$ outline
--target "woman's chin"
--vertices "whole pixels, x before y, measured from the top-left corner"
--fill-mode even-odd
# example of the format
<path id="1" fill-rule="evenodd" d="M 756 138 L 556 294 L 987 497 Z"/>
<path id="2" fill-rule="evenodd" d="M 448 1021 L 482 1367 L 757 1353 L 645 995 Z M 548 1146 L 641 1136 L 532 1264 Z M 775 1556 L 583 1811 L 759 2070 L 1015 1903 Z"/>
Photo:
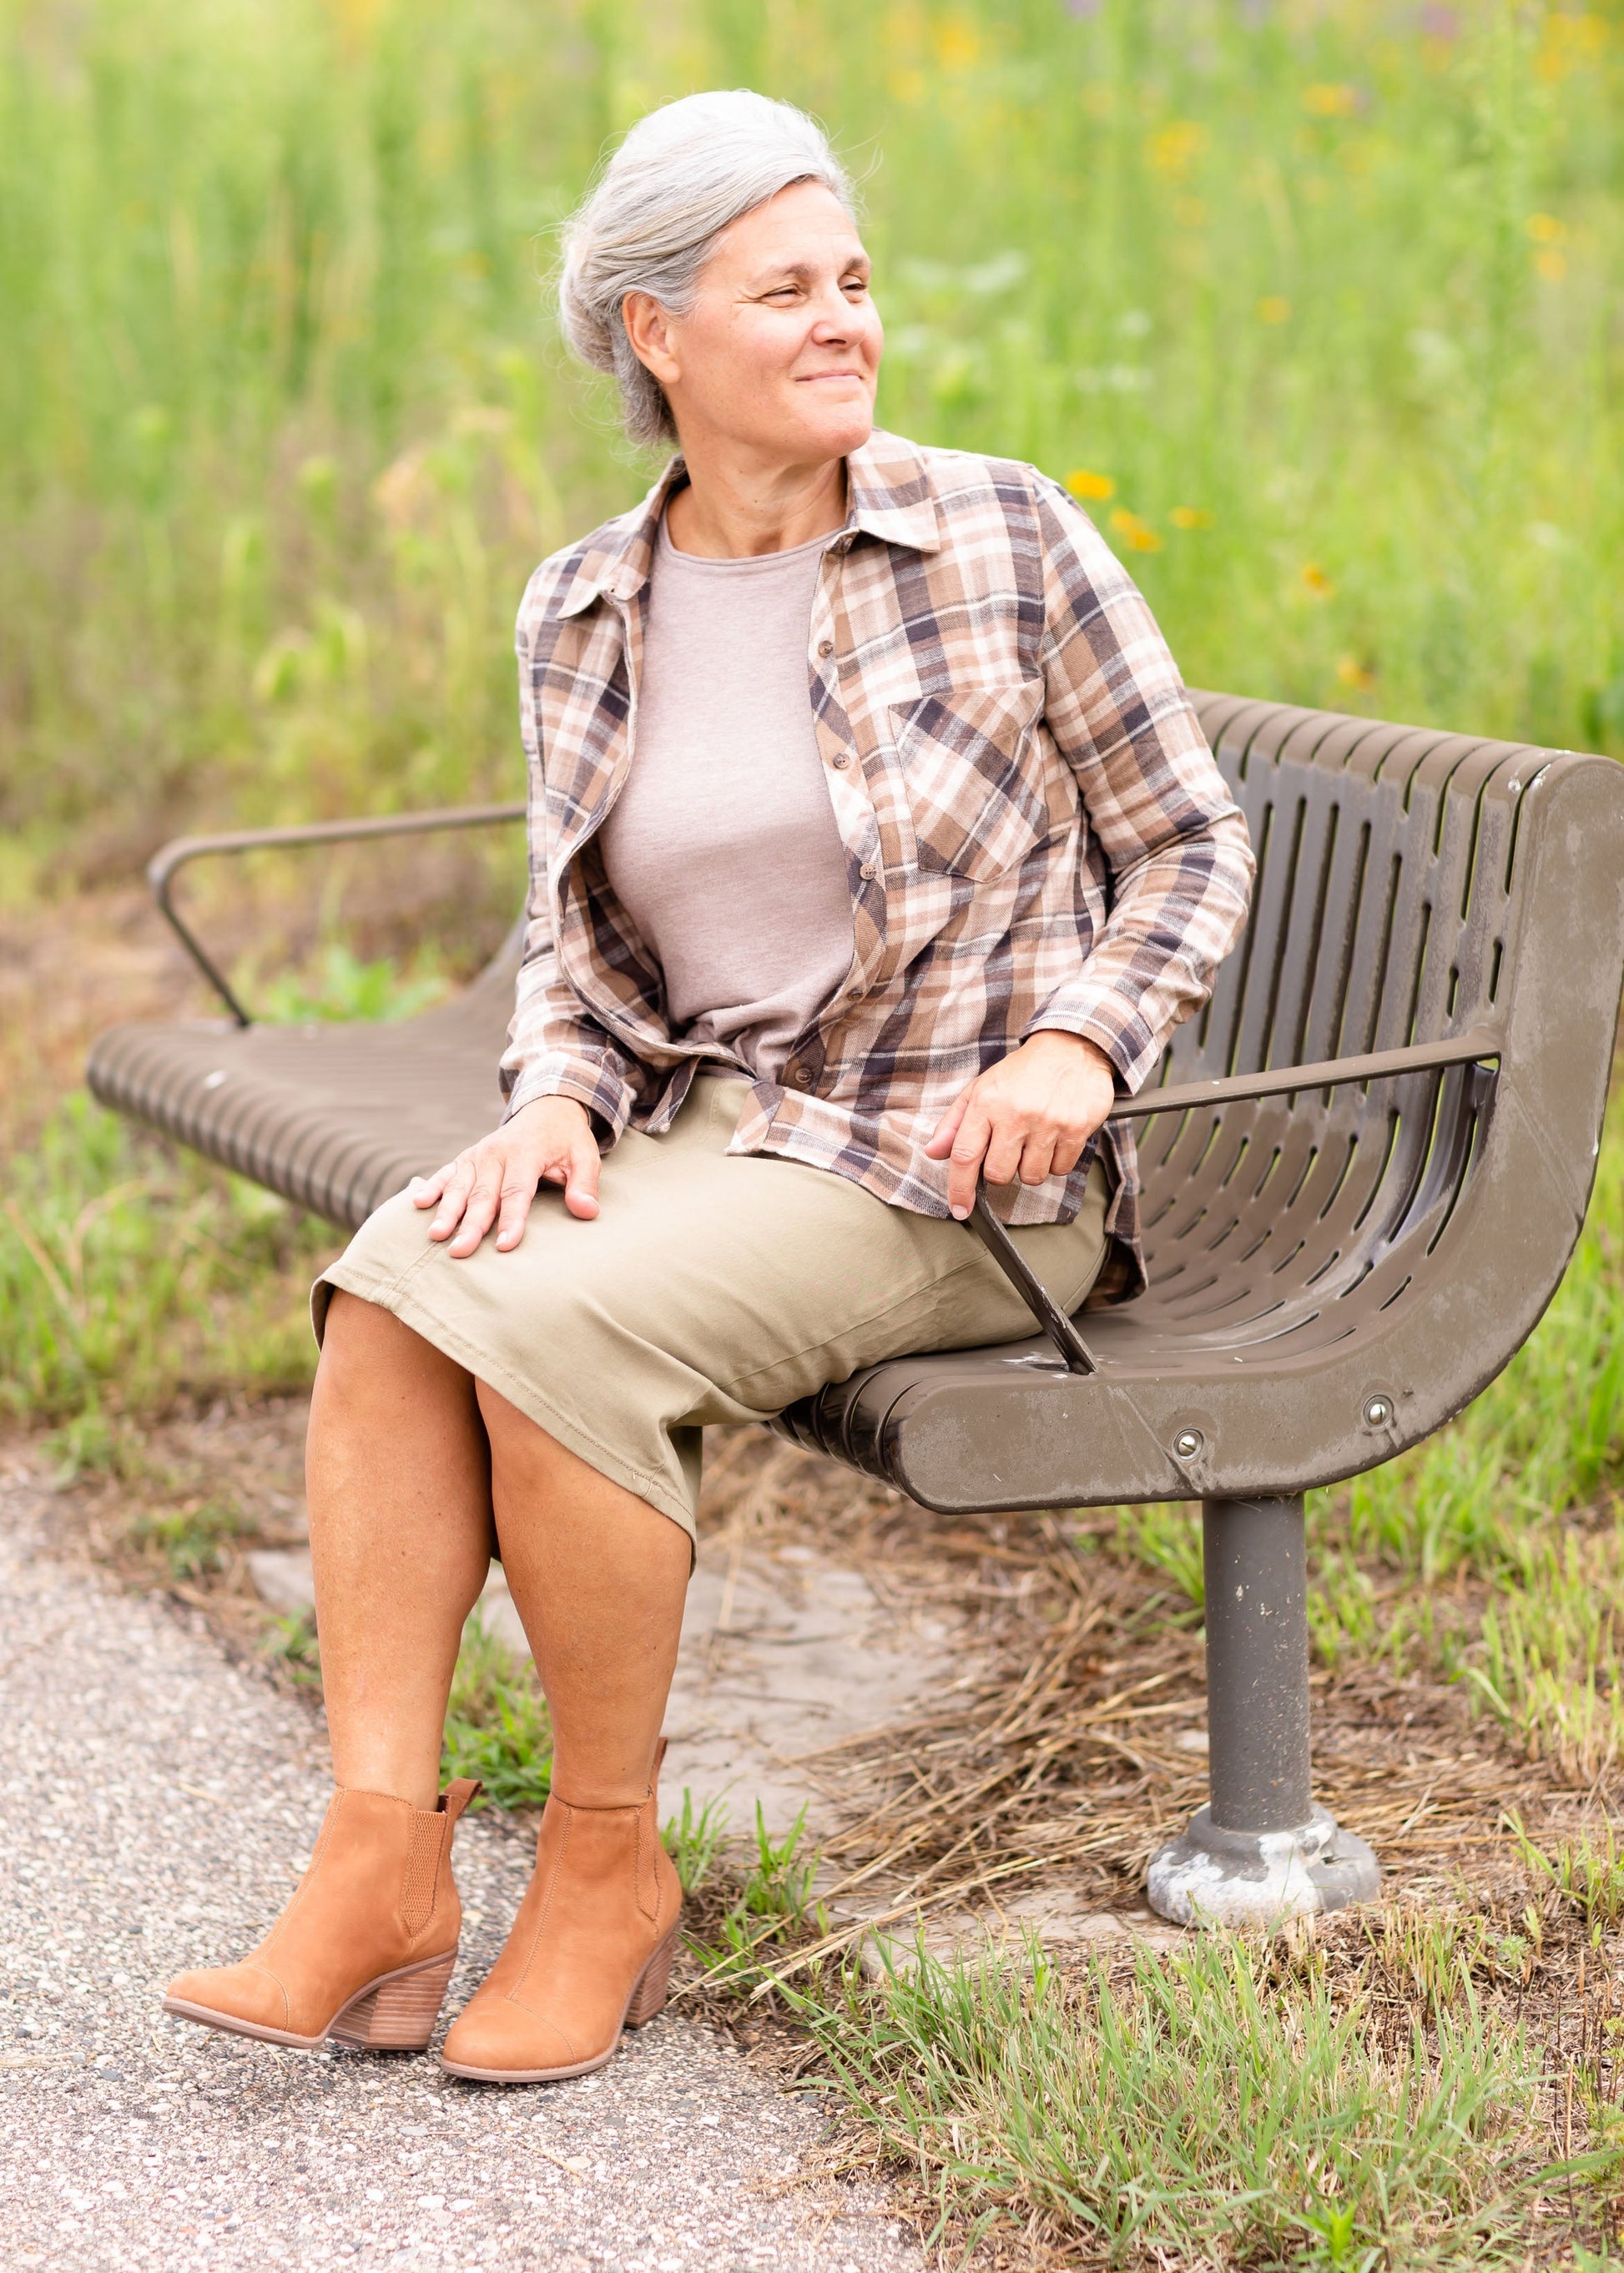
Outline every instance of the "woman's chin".
<path id="1" fill-rule="evenodd" d="M 874 426 L 874 407 L 866 395 L 860 399 L 797 404 L 798 416 L 786 424 L 778 439 L 786 460 L 831 459 L 847 455 L 868 441 Z"/>

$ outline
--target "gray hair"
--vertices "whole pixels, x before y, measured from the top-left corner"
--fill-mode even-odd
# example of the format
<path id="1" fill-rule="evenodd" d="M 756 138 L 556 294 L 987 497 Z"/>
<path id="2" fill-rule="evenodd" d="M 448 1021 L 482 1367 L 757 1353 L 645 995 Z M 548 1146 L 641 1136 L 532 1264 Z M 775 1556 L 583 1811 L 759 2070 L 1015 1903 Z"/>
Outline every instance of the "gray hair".
<path id="1" fill-rule="evenodd" d="M 790 105 L 744 89 L 696 94 L 653 110 L 633 128 L 601 170 L 585 199 L 565 226 L 556 289 L 568 344 L 583 362 L 619 380 L 625 429 L 641 445 L 675 439 L 676 430 L 663 389 L 632 349 L 621 312 L 628 293 L 642 291 L 678 317 L 692 308 L 698 275 L 726 229 L 791 184 L 808 179 L 823 184 L 853 213 L 852 185 L 817 122 Z"/>

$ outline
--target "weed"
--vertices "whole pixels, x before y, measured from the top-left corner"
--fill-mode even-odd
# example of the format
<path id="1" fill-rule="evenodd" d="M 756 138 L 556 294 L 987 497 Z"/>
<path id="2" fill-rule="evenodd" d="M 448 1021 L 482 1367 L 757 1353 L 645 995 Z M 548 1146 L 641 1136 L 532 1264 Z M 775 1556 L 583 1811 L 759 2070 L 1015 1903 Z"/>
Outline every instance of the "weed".
<path id="1" fill-rule="evenodd" d="M 927 2186 L 937 2209 L 938 2230 L 1071 2239 L 1101 2264 L 1282 2262 L 1295 2257 L 1306 2233 L 1322 2265 L 1515 2263 L 1530 2170 L 1526 2123 L 1539 2061 L 1519 2029 L 1489 2024 L 1475 1998 L 1457 1989 L 1452 2010 L 1439 2009 L 1432 2042 L 1418 2027 L 1383 2037 L 1359 1993 L 1340 2003 L 1323 1966 L 1312 1961 L 1282 1982 L 1267 1951 L 1217 1933 L 1166 1958 L 1139 1948 L 1124 1980 L 1096 1962 L 1079 1983 L 1057 1971 L 1035 1943 L 1016 1969 L 998 1956 L 948 1967 L 926 1955 L 871 1984 L 854 1972 L 780 1992 L 823 2052 L 831 2089 Z"/>
<path id="2" fill-rule="evenodd" d="M 1470 1994 L 1475 1971 L 1498 1969 L 1490 1948 L 1488 1922 L 1480 1917 L 1458 1910 L 1424 1911 L 1390 1907 L 1361 1921 L 1376 1977 L 1416 2007 L 1430 2024 Z"/>
<path id="3" fill-rule="evenodd" d="M 58 1437 L 63 1459 L 82 1467 L 120 1457 L 119 1416 L 165 1408 L 177 1398 L 229 1388 L 261 1393 L 304 1385 L 315 1358 L 304 1300 L 309 1279 L 335 1244 L 332 1230 L 301 1219 L 272 1195 L 131 1129 L 80 1094 L 62 1103 L 33 1150 L 7 1162 L 8 1189 L 0 1215 L 0 1414 L 64 1422 L 73 1432 Z"/>
<path id="4" fill-rule="evenodd" d="M 478 1803 L 507 1810 L 543 1806 L 549 1791 L 553 1753 L 550 1718 L 530 1664 L 517 1658 L 502 1639 L 487 1630 L 477 1608 L 465 1625 L 447 1712 L 441 1777 L 477 1776 L 485 1788 Z"/>
<path id="5" fill-rule="evenodd" d="M 390 1022 L 412 1016 L 445 997 L 451 984 L 436 955 L 429 951 L 416 957 L 413 970 L 405 973 L 387 956 L 362 961 L 345 942 L 331 941 L 322 949 L 312 972 L 283 971 L 267 982 L 259 983 L 253 963 L 233 974 L 239 995 L 251 998 L 259 1016 L 272 1024 L 322 1021 Z"/>
<path id="6" fill-rule="evenodd" d="M 1530 1838 L 1520 1822 L 1513 1822 L 1513 1831 L 1519 1857 L 1536 1879 L 1545 1883 L 1567 1903 L 1579 1911 L 1594 1934 L 1617 1928 L 1624 1915 L 1624 1858 L 1613 1825 L 1608 1824 L 1599 1837 L 1563 1843 L 1554 1854 L 1548 1853 Z"/>
<path id="7" fill-rule="evenodd" d="M 695 1944 L 711 1986 L 750 1993 L 774 1984 L 771 1954 L 791 1944 L 811 1926 L 822 1933 L 829 1921 L 811 1898 L 821 1857 L 806 1844 L 806 1812 L 803 1807 L 786 1833 L 776 1838 L 769 1830 L 760 1802 L 756 1803 L 753 1854 L 718 1921 L 717 1940 Z"/>
<path id="8" fill-rule="evenodd" d="M 215 1497 L 168 1511 L 144 1511 L 130 1524 L 128 1535 L 135 1547 L 157 1554 L 173 1579 L 195 1581 L 224 1569 L 229 1559 L 234 1543 L 253 1528 L 233 1502 Z"/>
<path id="9" fill-rule="evenodd" d="M 320 1686 L 320 1652 L 313 1611 L 305 1610 L 273 1619 L 262 1646 L 267 1662 L 296 1689 L 319 1694 Z"/>
<path id="10" fill-rule="evenodd" d="M 104 1410 L 94 1391 L 86 1405 L 58 1429 L 46 1432 L 41 1448 L 52 1465 L 51 1481 L 59 1489 L 88 1475 L 106 1475 L 128 1480 L 141 1473 L 142 1459 L 139 1443 L 127 1425 Z"/>
<path id="11" fill-rule="evenodd" d="M 1197 1611 L 1204 1606 L 1204 1572 L 1202 1526 L 1198 1510 L 1184 1503 L 1128 1505 L 1116 1511 L 1116 1548 L 1164 1572 Z"/>
<path id="12" fill-rule="evenodd" d="M 1482 1661 L 1465 1669 L 1473 1695 L 1521 1738 L 1532 1755 L 1553 1759 L 1569 1777 L 1586 1783 L 1624 1752 L 1624 1527 L 1623 1518 L 1600 1534 L 1545 1534 L 1530 1554 L 1523 1585 L 1503 1590 L 1485 1609 L 1482 1624 Z"/>
<path id="13" fill-rule="evenodd" d="M 726 1801 L 714 1796 L 695 1811 L 690 1791 L 684 1787 L 680 1814 L 668 1818 L 662 1840 L 674 1864 L 685 1896 L 697 1893 L 710 1879 L 730 1813 Z"/>

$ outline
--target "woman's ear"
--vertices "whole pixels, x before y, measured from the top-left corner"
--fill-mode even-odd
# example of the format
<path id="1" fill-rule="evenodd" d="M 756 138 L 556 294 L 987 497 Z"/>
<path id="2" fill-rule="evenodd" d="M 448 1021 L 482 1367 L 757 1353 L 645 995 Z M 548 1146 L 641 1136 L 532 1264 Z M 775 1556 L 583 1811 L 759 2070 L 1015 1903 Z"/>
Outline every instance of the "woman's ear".
<path id="1" fill-rule="evenodd" d="M 622 320 L 628 341 L 638 358 L 664 387 L 680 379 L 680 369 L 673 341 L 671 320 L 666 311 L 651 295 L 638 291 L 627 294 L 622 304 Z"/>

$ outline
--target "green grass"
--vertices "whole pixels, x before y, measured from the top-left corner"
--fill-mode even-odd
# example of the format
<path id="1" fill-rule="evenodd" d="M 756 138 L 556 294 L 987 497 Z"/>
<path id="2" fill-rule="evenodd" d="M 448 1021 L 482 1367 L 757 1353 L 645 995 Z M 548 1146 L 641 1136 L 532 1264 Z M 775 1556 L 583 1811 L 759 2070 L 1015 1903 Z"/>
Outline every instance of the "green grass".
<path id="1" fill-rule="evenodd" d="M 1500 0 L 1432 14 L 1342 0 L 1298 10 L 1227 0 L 793 0 L 756 10 L 730 0 L 472 0 L 454 10 L 416 0 L 5 1 L 0 7 L 0 797 L 9 896 L 120 866 L 173 825 L 425 803 L 517 784 L 509 626 L 523 576 L 541 554 L 635 494 L 645 474 L 616 443 L 603 392 L 568 369 L 541 304 L 537 274 L 605 139 L 655 102 L 703 85 L 751 83 L 813 106 L 863 173 L 888 349 L 882 415 L 924 439 L 1026 456 L 1078 484 L 1139 574 L 1193 681 L 1624 753 L 1624 345 L 1613 313 L 1624 235 L 1624 19 L 1615 0 L 1583 13 Z"/>
<path id="2" fill-rule="evenodd" d="M 1562 1902 L 1578 1910 L 1598 1942 L 1603 1931 L 1615 1931 L 1624 1915 L 1624 1857 L 1615 1829 L 1610 1823 L 1600 1834 L 1561 1843 L 1553 1855 L 1539 1848 L 1519 1826 L 1515 1827 L 1518 1853 L 1536 1882 L 1553 1889 Z"/>
<path id="3" fill-rule="evenodd" d="M 844 2148 L 902 2179 L 926 2239 L 955 2265 L 986 2243 L 989 2262 L 1147 2268 L 1526 2267 L 1535 2205 L 1562 2201 L 1577 2239 L 1620 2167 L 1616 2129 L 1599 2067 L 1575 2068 L 1579 2108 L 1571 2167 L 1553 2155 L 1545 2049 L 1522 2021 L 1521 1990 L 1543 1950 L 1544 1916 L 1530 1908 L 1527 1937 L 1471 1912 L 1386 1910 L 1335 1936 L 1262 1942 L 1221 1932 L 1194 1938 L 1169 1956 L 1143 1947 L 1057 1966 L 1035 1940 L 952 1961 L 877 1944 L 868 1961 L 806 1962 L 807 1943 L 828 1924 L 809 1893 L 818 1861 L 798 1834 L 770 1842 L 757 1826 L 757 1843 L 711 1892 L 696 1947 L 708 1969 L 701 1986 L 733 2002 L 766 2000 L 794 2020 L 815 2050 L 801 2079 L 844 2118 Z M 1530 1852 L 1564 1900 L 1580 1907 L 1595 1880 Z"/>
<path id="4" fill-rule="evenodd" d="M 442 1782 L 456 1776 L 477 1776 L 485 1788 L 476 1805 L 492 1805 L 504 1810 L 542 1807 L 550 1789 L 553 1750 L 550 1718 L 530 1663 L 518 1658 L 499 1637 L 488 1632 L 477 1609 L 466 1624 L 448 1702 L 442 1759 Z"/>
<path id="5" fill-rule="evenodd" d="M 332 1228 L 302 1219 L 271 1194 L 138 1133 L 80 1095 L 61 1105 L 32 1149 L 7 1159 L 7 1189 L 0 1206 L 0 1417 L 75 1422 L 60 1455 L 71 1466 L 107 1466 L 117 1459 L 116 1414 L 162 1411 L 176 1402 L 235 1390 L 263 1394 L 302 1387 L 312 1374 L 315 1352 L 304 1298 L 309 1281 L 339 1242 Z"/>
<path id="6" fill-rule="evenodd" d="M 874 1986 L 849 1982 L 844 1999 L 796 1998 L 800 2015 L 826 2054 L 835 2090 L 925 2182 L 947 2224 L 977 2233 L 1027 2224 L 1106 2265 L 1516 2263 L 1522 2218 L 1515 2167 L 1538 2059 L 1519 2029 L 1490 2029 L 1474 1999 L 1439 2015 L 1431 2039 L 1417 2027 L 1381 2045 L 1366 1996 L 1338 1997 L 1325 1969 L 1309 1963 L 1284 1983 L 1273 1956 L 1227 1936 L 1201 1939 L 1171 1959 L 1139 1951 L 1125 1980 L 1094 1963 L 1080 1981 L 1065 1977 L 1034 1947 L 1024 1969 L 996 1959 L 946 1968 L 925 1957 Z"/>
<path id="7" fill-rule="evenodd" d="M 222 1571 L 226 1565 L 235 1542 L 252 1534 L 252 1527 L 234 1502 L 216 1496 L 176 1508 L 143 1511 L 132 1523 L 128 1535 L 133 1546 L 155 1551 L 173 1579 L 194 1581 Z"/>

